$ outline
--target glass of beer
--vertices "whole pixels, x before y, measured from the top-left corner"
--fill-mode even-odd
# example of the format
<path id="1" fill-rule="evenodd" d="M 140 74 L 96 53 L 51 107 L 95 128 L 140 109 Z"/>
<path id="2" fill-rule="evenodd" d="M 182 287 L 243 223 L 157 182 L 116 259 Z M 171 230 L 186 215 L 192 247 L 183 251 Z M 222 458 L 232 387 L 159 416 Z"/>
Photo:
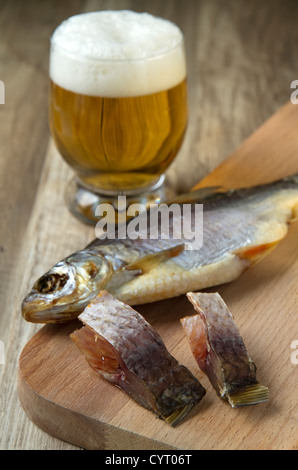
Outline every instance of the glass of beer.
<path id="1" fill-rule="evenodd" d="M 118 10 L 93 12 L 73 16 L 61 23 L 51 36 L 50 65 L 50 97 L 49 114 L 50 128 L 58 151 L 73 170 L 75 176 L 68 188 L 68 204 L 71 211 L 85 222 L 96 221 L 95 208 L 102 202 L 114 203 L 119 195 L 127 195 L 128 201 L 147 203 L 157 202 L 165 198 L 164 173 L 177 154 L 184 137 L 188 119 L 185 51 L 183 34 L 177 26 L 167 20 L 155 17 L 149 14 Z"/>

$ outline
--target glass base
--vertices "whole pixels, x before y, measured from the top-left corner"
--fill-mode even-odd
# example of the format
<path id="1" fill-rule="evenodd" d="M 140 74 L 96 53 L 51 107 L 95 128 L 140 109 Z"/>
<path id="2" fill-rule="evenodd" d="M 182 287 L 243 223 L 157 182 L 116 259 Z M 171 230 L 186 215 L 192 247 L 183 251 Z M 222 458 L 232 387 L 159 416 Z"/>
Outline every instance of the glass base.
<path id="1" fill-rule="evenodd" d="M 112 194 L 96 193 L 89 188 L 85 187 L 74 177 L 69 183 L 65 195 L 67 207 L 73 215 L 81 221 L 90 225 L 95 225 L 103 217 L 107 217 L 107 213 L 104 211 L 104 207 L 98 208 L 101 204 L 107 204 L 113 207 L 114 211 L 111 211 L 114 220 L 109 220 L 112 224 L 115 220 L 115 224 L 127 222 L 132 216 L 127 216 L 127 208 L 133 204 L 141 204 L 145 210 L 149 208 L 150 204 L 157 204 L 173 198 L 175 194 L 174 190 L 170 186 L 163 174 L 154 185 L 145 189 L 141 192 L 129 191 L 116 194 Z"/>

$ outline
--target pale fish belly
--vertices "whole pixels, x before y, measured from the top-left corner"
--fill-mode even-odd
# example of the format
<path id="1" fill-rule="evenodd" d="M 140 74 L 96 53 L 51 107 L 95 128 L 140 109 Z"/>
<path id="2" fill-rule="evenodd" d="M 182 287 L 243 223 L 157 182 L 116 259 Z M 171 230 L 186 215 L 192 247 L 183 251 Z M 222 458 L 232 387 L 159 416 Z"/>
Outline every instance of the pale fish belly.
<path id="1" fill-rule="evenodd" d="M 149 272 L 118 288 L 111 293 L 121 300 L 131 305 L 136 305 L 144 303 L 148 303 L 181 295 L 190 290 L 199 290 L 231 281 L 237 279 L 244 270 L 249 266 L 249 262 L 245 259 L 241 259 L 236 255 L 228 255 L 219 262 L 203 266 L 187 271 L 173 261 L 168 261 L 161 266 L 153 269 Z"/>

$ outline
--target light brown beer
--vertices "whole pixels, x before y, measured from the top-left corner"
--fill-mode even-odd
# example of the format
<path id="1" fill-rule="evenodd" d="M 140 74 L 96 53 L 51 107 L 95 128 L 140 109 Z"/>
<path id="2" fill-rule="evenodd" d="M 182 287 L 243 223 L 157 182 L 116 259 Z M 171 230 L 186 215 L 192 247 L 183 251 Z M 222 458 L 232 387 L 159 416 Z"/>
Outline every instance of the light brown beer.
<path id="1" fill-rule="evenodd" d="M 57 147 L 63 157 L 75 171 L 81 183 L 92 191 L 115 193 L 141 190 L 154 186 L 176 155 L 182 142 L 187 123 L 187 102 L 186 69 L 183 36 L 179 28 L 168 21 L 145 13 L 118 10 L 94 12 L 76 15 L 63 22 L 55 31 L 51 39 L 50 68 L 51 89 L 50 94 L 50 127 Z"/>
<path id="2" fill-rule="evenodd" d="M 113 98 L 91 96 L 75 93 L 62 88 L 51 81 L 50 108 L 50 121 L 51 131 L 58 149 L 63 157 L 76 172 L 82 182 L 88 185 L 106 190 L 128 190 L 148 186 L 162 174 L 175 157 L 182 143 L 187 123 L 187 104 L 186 79 L 179 84 L 168 90 L 142 96 Z"/>

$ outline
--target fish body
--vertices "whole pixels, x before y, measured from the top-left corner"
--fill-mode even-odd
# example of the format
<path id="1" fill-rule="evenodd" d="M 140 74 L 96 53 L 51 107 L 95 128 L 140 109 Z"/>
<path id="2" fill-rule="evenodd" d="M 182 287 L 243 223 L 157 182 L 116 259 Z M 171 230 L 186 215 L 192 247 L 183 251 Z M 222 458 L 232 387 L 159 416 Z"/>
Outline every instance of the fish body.
<path id="1" fill-rule="evenodd" d="M 268 388 L 262 385 L 257 381 L 256 374 L 257 369 L 247 350 L 231 313 L 219 293 L 195 293 L 189 292 L 187 296 L 198 314 L 185 317 L 180 320 L 195 358 L 201 370 L 206 374 L 217 393 L 220 397 L 228 400 L 232 407 L 255 404 L 268 400 L 269 394 Z"/>
<path id="2" fill-rule="evenodd" d="M 61 261 L 35 282 L 31 291 L 24 300 L 22 306 L 22 314 L 27 321 L 44 323 L 66 321 L 76 317 L 101 290 L 105 289 L 118 299 L 132 305 L 147 303 L 177 296 L 192 291 L 196 291 L 233 281 L 240 276 L 243 271 L 266 256 L 287 234 L 289 223 L 298 218 L 298 174 L 275 182 L 258 186 L 223 192 L 203 189 L 178 198 L 176 202 L 181 206 L 185 200 L 191 207 L 191 211 L 183 219 L 183 210 L 177 215 L 170 213 L 168 227 L 160 227 L 157 239 L 142 237 L 136 239 L 115 237 L 115 239 L 95 240 L 83 250 L 73 254 Z M 203 204 L 202 246 L 198 249 L 193 249 L 189 240 L 182 237 L 178 239 L 173 236 L 175 227 L 186 221 L 193 232 L 195 228 L 195 204 Z M 165 231 L 170 235 L 165 237 Z"/>
<path id="3" fill-rule="evenodd" d="M 129 306 L 115 299 L 105 291 L 101 291 L 78 317 L 85 326 L 69 335 L 85 357 L 89 365 L 105 379 L 122 389 L 142 406 L 150 410 L 173 426 L 183 419 L 193 406 L 200 401 L 206 392 L 204 388 L 193 375 L 168 352 L 161 338 L 153 327 L 137 312 Z"/>

